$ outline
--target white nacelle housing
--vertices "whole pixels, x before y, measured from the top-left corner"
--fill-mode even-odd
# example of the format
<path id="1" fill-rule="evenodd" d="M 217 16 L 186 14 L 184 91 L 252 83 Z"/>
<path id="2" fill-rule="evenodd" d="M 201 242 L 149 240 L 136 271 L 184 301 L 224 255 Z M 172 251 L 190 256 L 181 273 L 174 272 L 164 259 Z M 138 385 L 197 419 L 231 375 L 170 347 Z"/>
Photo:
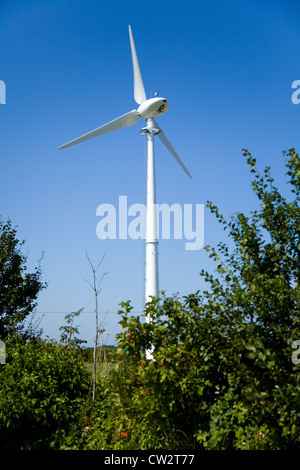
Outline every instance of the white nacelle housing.
<path id="1" fill-rule="evenodd" d="M 137 111 L 139 115 L 139 117 L 146 119 L 150 118 L 154 118 L 165 112 L 168 108 L 169 105 L 167 100 L 164 98 L 151 98 L 151 99 L 144 101 L 139 107 Z"/>

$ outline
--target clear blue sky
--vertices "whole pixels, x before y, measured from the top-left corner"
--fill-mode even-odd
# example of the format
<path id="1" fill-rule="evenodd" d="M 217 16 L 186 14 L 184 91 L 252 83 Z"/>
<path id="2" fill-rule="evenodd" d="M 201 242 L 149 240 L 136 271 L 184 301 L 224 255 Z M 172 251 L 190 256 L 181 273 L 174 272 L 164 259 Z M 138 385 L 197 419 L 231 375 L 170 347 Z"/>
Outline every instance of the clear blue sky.
<path id="1" fill-rule="evenodd" d="M 238 211 L 248 212 L 255 207 L 256 201 L 250 188 L 250 174 L 241 150 L 246 146 L 256 158 L 259 169 L 271 164 L 276 183 L 284 192 L 286 188 L 282 150 L 300 146 L 300 107 L 291 103 L 292 81 L 300 79 L 300 3 L 295 0 L 254 0 L 246 3 L 239 0 L 191 1 L 176 3 L 170 0 L 154 3 L 136 1 L 56 0 L 0 0 L 0 79 L 6 83 L 6 105 L 0 105 L 0 213 L 3 219 L 10 217 L 20 239 L 26 239 L 25 250 L 28 255 L 28 268 L 32 270 L 43 251 L 43 280 L 49 284 L 39 297 L 37 317 L 45 313 L 41 323 L 45 335 L 59 339 L 58 327 L 64 325 L 64 314 L 85 307 L 78 321 L 82 338 L 92 344 L 94 334 L 93 293 L 84 278 L 91 280 L 91 271 L 85 255 L 86 250 L 96 264 L 106 252 L 104 267 L 109 273 L 103 281 L 100 299 L 101 317 L 107 312 L 105 328 L 112 335 L 104 340 L 111 345 L 119 329 L 117 311 L 120 301 L 131 299 L 136 314 L 142 311 L 144 288 L 144 246 L 142 240 L 99 240 L 96 236 L 96 207 L 103 203 L 117 204 L 120 195 L 127 195 L 129 204 L 144 202 L 144 143 L 139 131 L 143 121 L 134 126 L 58 152 L 58 146 L 135 108 L 128 24 L 132 27 L 146 93 L 150 97 L 157 91 L 169 100 L 169 109 L 158 121 L 192 175 L 191 181 L 158 140 L 156 146 L 157 198 L 159 203 L 206 204 L 207 199 L 213 201 L 226 216 Z M 160 287 L 170 295 L 177 292 L 185 296 L 203 287 L 199 273 L 202 268 L 213 269 L 205 250 L 185 251 L 185 240 L 162 240 L 159 247 Z M 205 214 L 205 244 L 215 245 L 227 236 L 207 208 Z"/>

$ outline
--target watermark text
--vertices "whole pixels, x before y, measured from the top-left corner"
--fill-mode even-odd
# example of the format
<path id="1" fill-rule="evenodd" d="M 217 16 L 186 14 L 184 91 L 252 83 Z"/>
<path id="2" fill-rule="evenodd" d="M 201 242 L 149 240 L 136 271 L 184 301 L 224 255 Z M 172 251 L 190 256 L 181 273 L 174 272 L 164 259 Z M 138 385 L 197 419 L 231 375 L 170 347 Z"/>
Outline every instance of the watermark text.
<path id="1" fill-rule="evenodd" d="M 177 203 L 170 205 L 165 203 L 161 204 L 155 204 L 147 210 L 155 210 L 156 229 L 155 238 L 181 240 L 186 238 L 185 250 L 199 250 L 203 247 L 204 241 L 204 204 L 184 204 L 183 206 Z M 138 203 L 128 206 L 127 200 L 127 196 L 119 196 L 119 201 L 117 209 L 113 204 L 105 203 L 98 206 L 95 214 L 102 219 L 97 223 L 96 231 L 97 237 L 102 240 L 107 239 L 125 239 L 129 238 L 133 240 L 142 239 L 146 239 L 146 228 L 147 208 L 144 204 Z"/>
<path id="2" fill-rule="evenodd" d="M 0 342 L 0 364 L 5 364 L 6 362 L 6 355 L 5 344 L 1 339 Z"/>
<path id="3" fill-rule="evenodd" d="M 296 90 L 293 92 L 291 97 L 292 103 L 296 105 L 300 103 L 300 80 L 294 80 L 291 87 Z"/>
<path id="4" fill-rule="evenodd" d="M 296 365 L 300 363 L 300 340 L 295 340 L 292 344 L 292 348 L 297 350 L 292 354 L 292 363 Z M 297 348 L 299 349 L 296 349 Z"/>
<path id="5" fill-rule="evenodd" d="M 0 80 L 0 104 L 6 104 L 6 86 L 4 81 Z"/>

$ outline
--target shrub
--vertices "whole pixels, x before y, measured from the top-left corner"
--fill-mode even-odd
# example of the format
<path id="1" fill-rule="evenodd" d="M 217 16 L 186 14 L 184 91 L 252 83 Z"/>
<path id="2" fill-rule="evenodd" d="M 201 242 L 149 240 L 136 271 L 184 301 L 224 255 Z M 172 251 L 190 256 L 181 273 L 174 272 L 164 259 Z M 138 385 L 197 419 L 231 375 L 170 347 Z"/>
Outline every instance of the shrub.
<path id="1" fill-rule="evenodd" d="M 14 449 L 37 449 L 58 448 L 61 444 L 61 440 L 78 418 L 82 404 L 90 388 L 90 376 L 80 361 L 76 349 L 63 346 L 57 343 L 39 340 L 25 343 L 15 338 L 6 344 L 7 359 L 6 364 L 0 367 L 0 442 L 1 448 Z"/>

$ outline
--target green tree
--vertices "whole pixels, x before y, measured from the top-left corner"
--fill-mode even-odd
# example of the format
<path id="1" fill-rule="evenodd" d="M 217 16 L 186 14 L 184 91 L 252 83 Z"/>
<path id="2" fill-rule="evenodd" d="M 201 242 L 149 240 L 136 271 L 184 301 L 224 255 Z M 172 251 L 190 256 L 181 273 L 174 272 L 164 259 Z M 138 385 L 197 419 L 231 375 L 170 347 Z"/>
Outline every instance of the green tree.
<path id="1" fill-rule="evenodd" d="M 87 370 L 81 361 L 78 349 L 64 346 L 53 341 L 44 341 L 40 339 L 26 342 L 16 336 L 6 342 L 7 361 L 5 365 L 0 366 L 0 448 L 13 450 L 52 449 L 60 449 L 69 436 L 82 420 L 82 407 L 87 396 L 90 392 L 91 378 Z"/>
<path id="2" fill-rule="evenodd" d="M 5 222 L 0 221 L 0 337 L 4 339 L 22 328 L 23 322 L 35 310 L 38 295 L 45 286 L 41 281 L 41 267 L 38 265 L 33 273 L 26 272 L 26 256 L 21 252 L 21 248 L 24 244 L 24 241 L 19 241 L 16 237 L 16 229 L 11 227 L 11 220 Z"/>
<path id="3" fill-rule="evenodd" d="M 171 448 L 176 449 L 198 448 L 205 449 L 300 449 L 300 405 L 298 393 L 300 382 L 300 366 L 292 360 L 294 342 L 300 340 L 300 209 L 299 205 L 300 183 L 300 159 L 294 148 L 284 153 L 291 192 L 288 198 L 283 196 L 275 186 L 269 167 L 260 176 L 255 160 L 248 151 L 243 151 L 254 177 L 252 187 L 258 199 L 258 208 L 247 215 L 239 212 L 227 220 L 210 201 L 207 205 L 223 225 L 234 245 L 232 252 L 225 243 L 220 243 L 217 248 L 205 247 L 216 263 L 216 273 L 201 272 L 207 283 L 207 290 L 190 295 L 182 299 L 174 297 L 162 299 L 159 304 L 156 298 L 146 306 L 145 315 L 151 315 L 151 323 L 146 323 L 142 318 L 130 315 L 130 302 L 122 303 L 122 331 L 119 336 L 119 360 L 113 370 L 105 389 L 111 412 L 103 411 L 101 424 L 95 420 L 89 429 L 86 447 L 94 448 L 151 449 Z M 154 361 L 146 360 L 144 350 L 154 347 Z"/>

